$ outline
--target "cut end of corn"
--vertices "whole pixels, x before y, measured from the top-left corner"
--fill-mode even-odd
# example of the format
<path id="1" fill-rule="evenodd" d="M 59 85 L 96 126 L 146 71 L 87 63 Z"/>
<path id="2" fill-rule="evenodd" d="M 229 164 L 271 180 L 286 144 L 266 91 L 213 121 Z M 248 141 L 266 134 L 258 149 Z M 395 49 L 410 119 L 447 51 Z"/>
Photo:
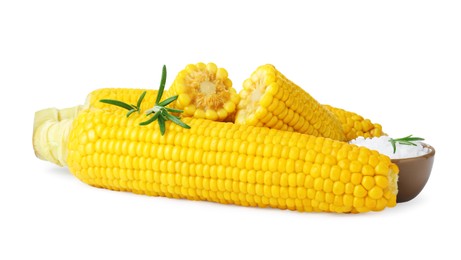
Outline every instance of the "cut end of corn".
<path id="1" fill-rule="evenodd" d="M 267 112 L 263 109 L 269 106 L 274 96 L 269 93 L 276 85 L 269 86 L 275 80 L 275 74 L 271 72 L 272 67 L 267 67 L 267 69 L 259 69 L 253 73 L 252 77 L 245 80 L 243 84 L 243 89 L 239 94 L 241 99 L 238 105 L 238 111 L 234 122 L 240 124 L 259 125 L 263 126 L 263 122 L 257 122 L 259 116 Z M 258 116 L 256 116 L 257 112 Z"/>
<path id="2" fill-rule="evenodd" d="M 244 81 L 242 90 L 240 93 L 241 99 L 238 105 L 238 109 L 234 123 L 256 126 L 263 126 L 275 129 L 291 131 L 318 136 L 331 138 L 337 140 L 344 141 L 345 137 L 343 132 L 341 123 L 336 116 L 326 109 L 300 87 L 293 83 L 277 70 L 273 65 L 267 64 L 256 69 L 249 78 Z"/>
<path id="3" fill-rule="evenodd" d="M 38 158 L 54 163 L 60 166 L 66 166 L 68 136 L 74 119 L 82 108 L 81 106 L 71 107 L 72 108 L 61 109 L 51 108 L 38 111 L 35 113 L 33 129 L 33 146 L 35 154 Z"/>
<path id="4" fill-rule="evenodd" d="M 203 118 L 215 121 L 230 121 L 235 113 L 237 105 L 239 101 L 239 96 L 236 91 L 232 87 L 232 82 L 228 77 L 227 71 L 223 68 L 219 68 L 213 63 L 204 64 L 204 63 L 188 64 L 185 69 L 179 72 L 175 80 L 169 89 L 168 94 L 170 96 L 178 95 L 178 100 L 174 103 L 174 107 L 184 110 L 182 116 L 190 117 Z"/>

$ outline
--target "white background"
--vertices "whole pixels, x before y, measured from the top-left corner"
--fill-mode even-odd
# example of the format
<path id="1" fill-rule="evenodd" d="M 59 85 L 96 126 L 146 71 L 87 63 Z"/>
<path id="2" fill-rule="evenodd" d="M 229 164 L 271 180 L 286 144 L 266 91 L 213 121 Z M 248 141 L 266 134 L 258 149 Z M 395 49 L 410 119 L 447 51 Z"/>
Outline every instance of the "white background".
<path id="1" fill-rule="evenodd" d="M 461 7 L 454 1 L 201 1 L 0 1 L 0 79 L 1 93 L 0 161 L 0 259 L 307 259 L 311 257 L 343 259 L 455 259 L 460 257 L 460 209 L 459 124 L 461 73 Z M 66 170 L 35 158 L 31 143 L 34 111 L 49 107 L 61 108 L 83 103 L 88 92 L 101 87 L 124 87 L 157 88 L 162 65 L 166 64 L 169 72 L 168 84 L 185 64 L 212 61 L 227 69 L 236 89 L 240 89 L 243 81 L 259 65 L 271 63 L 319 101 L 357 112 L 383 125 L 384 131 L 395 138 L 410 134 L 424 137 L 437 151 L 432 175 L 423 192 L 414 200 L 380 212 L 357 215 L 302 213 L 270 209 L 261 209 L 143 196 L 94 188 L 82 183 Z"/>

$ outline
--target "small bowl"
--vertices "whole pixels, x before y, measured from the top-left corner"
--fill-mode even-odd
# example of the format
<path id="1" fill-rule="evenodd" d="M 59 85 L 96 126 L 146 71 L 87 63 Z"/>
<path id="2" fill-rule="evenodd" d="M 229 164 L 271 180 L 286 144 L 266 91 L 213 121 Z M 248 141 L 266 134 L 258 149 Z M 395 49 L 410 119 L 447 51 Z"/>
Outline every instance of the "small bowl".
<path id="1" fill-rule="evenodd" d="M 409 201 L 416 197 L 423 189 L 427 182 L 431 173 L 432 168 L 435 154 L 435 150 L 432 146 L 425 144 L 422 145 L 430 149 L 429 153 L 425 155 L 416 157 L 399 159 L 392 159 L 391 161 L 399 166 L 398 188 L 397 201 L 398 203 L 405 202 Z"/>

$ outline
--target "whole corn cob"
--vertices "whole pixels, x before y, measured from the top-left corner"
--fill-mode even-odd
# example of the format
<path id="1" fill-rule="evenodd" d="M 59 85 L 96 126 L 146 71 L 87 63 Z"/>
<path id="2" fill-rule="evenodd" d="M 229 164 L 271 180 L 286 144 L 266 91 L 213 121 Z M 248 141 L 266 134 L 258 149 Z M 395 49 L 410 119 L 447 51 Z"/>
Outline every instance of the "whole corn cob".
<path id="1" fill-rule="evenodd" d="M 342 124 L 342 128 L 346 137 L 346 141 L 349 141 L 361 136 L 368 138 L 381 136 L 386 134 L 382 130 L 382 126 L 376 123 L 372 123 L 371 120 L 365 118 L 353 112 L 347 111 L 343 109 L 334 107 L 329 105 L 322 105 L 334 114 L 335 114 Z"/>
<path id="2" fill-rule="evenodd" d="M 200 63 L 187 65 L 184 70 L 180 71 L 168 91 L 166 96 L 173 96 L 178 95 L 178 99 L 174 104 L 175 107 L 184 111 L 182 115 L 198 118 L 204 118 L 216 121 L 231 121 L 236 111 L 236 107 L 239 101 L 239 96 L 232 86 L 232 82 L 228 77 L 227 71 L 223 68 L 219 68 L 213 63 L 206 64 L 199 62 Z"/>
<path id="3" fill-rule="evenodd" d="M 384 135 L 381 124 L 373 123 L 359 114 L 329 105 L 323 105 L 323 107 L 334 114 L 342 124 L 342 129 L 347 142 L 360 136 L 367 137 L 378 137 Z M 146 97 L 141 108 L 144 110 L 153 106 L 157 92 L 156 90 L 138 89 L 116 88 L 103 88 L 92 91 L 88 96 L 84 107 L 90 107 L 109 109 L 119 109 L 119 108 L 99 102 L 102 99 L 107 98 L 111 99 L 122 100 L 128 103 L 135 103 L 143 91 L 146 91 Z"/>
<path id="4" fill-rule="evenodd" d="M 331 138 L 337 140 L 344 141 L 345 137 L 343 132 L 341 123 L 332 112 L 326 109 L 320 104 L 309 94 L 300 87 L 289 80 L 272 65 L 268 64 L 259 67 L 252 73 L 251 77 L 245 80 L 243 84 L 243 89 L 240 93 L 241 99 L 238 105 L 238 110 L 234 123 L 257 126 L 265 126 L 271 128 L 278 129 Z"/>
<path id="5" fill-rule="evenodd" d="M 145 115 L 134 113 L 128 118 L 124 114 L 113 110 L 93 108 L 83 109 L 78 107 L 61 117 L 55 115 L 62 114 L 54 108 L 36 112 L 34 128 L 34 148 L 38 157 L 68 166 L 71 172 L 82 181 L 92 186 L 147 195 L 210 201 L 214 202 L 247 206 L 268 207 L 301 211 L 353 212 L 379 211 L 396 205 L 398 167 L 387 157 L 371 150 L 331 139 L 272 129 L 190 118 L 183 119 L 192 129 L 185 129 L 168 121 L 166 134 L 162 136 L 157 125 L 139 126 Z M 51 126 L 55 131 L 50 132 Z"/>

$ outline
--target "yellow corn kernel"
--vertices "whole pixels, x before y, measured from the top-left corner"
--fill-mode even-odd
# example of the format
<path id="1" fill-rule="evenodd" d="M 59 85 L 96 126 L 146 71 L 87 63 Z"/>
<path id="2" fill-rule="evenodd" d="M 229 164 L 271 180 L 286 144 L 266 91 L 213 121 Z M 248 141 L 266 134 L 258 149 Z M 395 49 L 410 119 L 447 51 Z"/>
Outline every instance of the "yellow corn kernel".
<path id="1" fill-rule="evenodd" d="M 367 190 L 369 190 L 375 186 L 375 181 L 373 177 L 371 176 L 363 176 L 361 183 L 363 187 Z"/>
<path id="2" fill-rule="evenodd" d="M 257 68 L 248 79 L 244 81 L 242 90 L 240 93 L 241 100 L 238 104 L 238 110 L 235 119 L 235 123 L 249 125 L 260 125 L 278 129 L 284 129 L 312 135 L 326 137 L 342 141 L 346 139 L 340 122 L 335 115 L 321 105 L 304 90 L 289 80 L 272 65 L 264 65 Z"/>
<path id="3" fill-rule="evenodd" d="M 333 187 L 333 193 L 336 195 L 341 195 L 343 194 L 345 190 L 345 186 L 343 182 L 339 181 L 335 181 L 337 182 L 334 182 Z"/>
<path id="4" fill-rule="evenodd" d="M 374 176 L 375 182 L 377 185 L 378 186 L 382 188 L 383 189 L 387 188 L 388 184 L 388 179 L 384 176 L 383 176 L 377 175 L 379 176 Z"/>
<path id="5" fill-rule="evenodd" d="M 353 193 L 355 197 L 357 197 L 361 198 L 366 196 L 367 194 L 367 192 L 365 188 L 361 185 L 356 185 L 354 189 L 354 193 Z"/>
<path id="6" fill-rule="evenodd" d="M 379 187 L 379 186 L 375 186 L 371 188 L 368 193 L 369 197 L 373 199 L 379 199 L 383 196 L 383 192 L 382 188 Z"/>

